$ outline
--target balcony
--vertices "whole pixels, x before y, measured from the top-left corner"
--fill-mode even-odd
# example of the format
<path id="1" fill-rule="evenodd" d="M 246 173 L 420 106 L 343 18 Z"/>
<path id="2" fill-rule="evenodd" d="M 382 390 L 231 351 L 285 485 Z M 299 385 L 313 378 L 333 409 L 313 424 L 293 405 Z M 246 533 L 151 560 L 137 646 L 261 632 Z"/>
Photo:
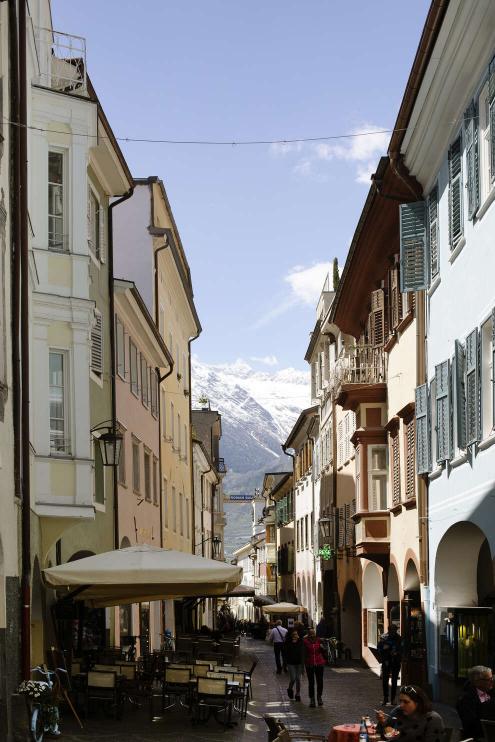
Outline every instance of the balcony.
<path id="1" fill-rule="evenodd" d="M 337 396 L 337 403 L 348 409 L 348 402 L 358 401 L 381 402 L 386 400 L 387 355 L 381 347 L 375 347 L 367 345 L 357 345 L 344 348 L 336 362 L 330 383 Z"/>
<path id="2" fill-rule="evenodd" d="M 39 73 L 33 79 L 35 83 L 59 92 L 82 95 L 87 94 L 86 57 L 86 40 L 82 37 L 71 35 L 45 28 L 36 27 L 34 31 Z"/>
<path id="3" fill-rule="evenodd" d="M 265 543 L 265 560 L 267 564 L 277 564 L 277 548 L 275 543 Z"/>
<path id="4" fill-rule="evenodd" d="M 360 513 L 355 517 L 356 523 L 355 529 L 356 549 L 356 555 L 371 560 L 382 566 L 388 564 L 389 553 L 390 549 L 390 515 L 388 511 L 372 511 L 374 512 Z"/>

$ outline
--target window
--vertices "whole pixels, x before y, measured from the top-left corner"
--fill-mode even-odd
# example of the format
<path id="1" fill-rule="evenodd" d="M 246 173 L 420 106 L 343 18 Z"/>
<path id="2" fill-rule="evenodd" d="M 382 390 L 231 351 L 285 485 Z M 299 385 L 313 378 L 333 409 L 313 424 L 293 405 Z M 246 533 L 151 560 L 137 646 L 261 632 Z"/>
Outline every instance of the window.
<path id="1" fill-rule="evenodd" d="M 98 441 L 94 441 L 94 500 L 96 504 L 104 505 L 105 499 L 105 473 L 101 451 L 101 449 Z"/>
<path id="2" fill-rule="evenodd" d="M 397 429 L 391 439 L 391 463 L 392 473 L 391 471 L 392 479 L 392 506 L 396 506 L 400 504 L 401 500 L 400 462 L 400 441 Z"/>
<path id="3" fill-rule="evenodd" d="M 140 493 L 140 449 L 139 442 L 133 439 L 132 446 L 132 454 L 133 476 L 133 489 L 136 493 Z"/>
<path id="4" fill-rule="evenodd" d="M 479 119 L 479 138 L 480 178 L 479 186 L 480 192 L 480 200 L 482 204 L 490 193 L 495 175 L 495 170 L 491 164 L 495 161 L 492 157 L 492 152 L 495 156 L 494 146 L 495 148 L 495 100 L 490 101 L 489 80 L 483 88 L 479 97 L 478 103 Z M 495 85 L 493 86 L 492 94 L 495 93 Z"/>
<path id="5" fill-rule="evenodd" d="M 436 459 L 440 465 L 451 458 L 451 422 L 452 424 L 450 405 L 450 363 L 448 360 L 435 366 L 435 388 L 436 410 L 435 409 L 437 454 Z"/>
<path id="6" fill-rule="evenodd" d="M 141 397 L 143 405 L 147 407 L 149 406 L 149 368 L 143 355 L 141 355 Z"/>
<path id="7" fill-rule="evenodd" d="M 101 314 L 96 308 L 94 311 L 94 322 L 91 331 L 91 371 L 98 376 L 102 377 L 103 369 L 103 319 Z"/>
<path id="8" fill-rule="evenodd" d="M 183 445 L 184 459 L 187 464 L 188 456 L 188 446 L 187 433 L 187 429 L 186 425 L 183 426 L 184 436 L 184 447 Z"/>
<path id="9" fill-rule="evenodd" d="M 370 334 L 370 342 L 373 347 L 382 347 L 385 341 L 385 328 L 384 301 L 384 292 L 382 288 L 371 292 Z"/>
<path id="10" fill-rule="evenodd" d="M 417 473 L 421 474 L 430 472 L 431 431 L 430 427 L 431 413 L 429 405 L 428 385 L 424 384 L 416 388 L 415 397 L 416 431 L 416 451 Z"/>
<path id="11" fill-rule="evenodd" d="M 177 510 L 176 493 L 176 489 L 173 485 L 172 490 L 172 528 L 175 534 L 177 531 Z"/>
<path id="12" fill-rule="evenodd" d="M 160 389 L 161 409 L 161 427 L 162 435 L 165 439 L 166 436 L 167 420 L 167 413 L 165 395 L 165 391 L 162 389 Z"/>
<path id="13" fill-rule="evenodd" d="M 377 648 L 379 640 L 384 631 L 384 611 L 381 609 L 367 609 L 367 647 Z"/>
<path id="14" fill-rule="evenodd" d="M 101 260 L 101 236 L 100 232 L 101 228 L 100 221 L 100 205 L 99 200 L 92 188 L 88 185 L 87 219 L 88 243 L 89 249 L 95 258 L 99 261 Z"/>
<path id="15" fill-rule="evenodd" d="M 466 445 L 471 445 L 479 440 L 479 380 L 478 357 L 479 347 L 478 332 L 477 328 L 466 337 L 466 374 L 465 379 L 466 401 Z"/>
<path id="16" fill-rule="evenodd" d="M 144 489 L 145 499 L 151 503 L 151 456 L 148 450 L 144 450 Z"/>
<path id="17" fill-rule="evenodd" d="M 67 357 L 64 352 L 49 351 L 49 402 L 50 424 L 50 452 L 58 454 L 70 454 L 70 442 L 68 436 L 67 399 L 67 382 L 66 375 Z"/>
<path id="18" fill-rule="evenodd" d="M 179 496 L 179 531 L 181 536 L 185 535 L 183 534 L 184 529 L 183 527 L 184 525 L 183 502 L 183 495 L 180 491 Z"/>
<path id="19" fill-rule="evenodd" d="M 169 524 L 168 509 L 169 504 L 168 499 L 168 483 L 166 478 L 164 476 L 163 481 L 163 500 L 164 522 L 165 528 L 168 528 Z"/>
<path id="20" fill-rule="evenodd" d="M 156 371 L 150 368 L 150 385 L 151 407 L 151 412 L 154 418 L 158 418 L 158 383 Z"/>
<path id="21" fill-rule="evenodd" d="M 459 243 L 463 235 L 463 203 L 462 180 L 462 139 L 460 134 L 450 147 L 448 159 L 449 163 L 449 230 L 450 247 L 453 251 Z"/>
<path id="22" fill-rule="evenodd" d="M 493 316 L 492 316 L 481 326 L 481 407 L 482 439 L 486 438 L 492 433 L 494 426 L 494 419 L 493 412 L 494 408 L 493 391 L 493 385 L 494 369 L 493 365 L 494 353 L 494 335 Z"/>
<path id="23" fill-rule="evenodd" d="M 368 446 L 368 508 L 370 511 L 387 510 L 387 446 L 382 444 Z"/>
<path id="24" fill-rule="evenodd" d="M 465 381 L 466 360 L 465 347 L 460 341 L 455 340 L 454 368 L 452 376 L 453 381 L 454 421 L 454 427 L 456 438 L 456 450 L 464 450 L 466 447 L 466 404 Z"/>
<path id="25" fill-rule="evenodd" d="M 67 240 L 64 229 L 65 225 L 65 217 L 64 178 L 65 162 L 64 153 L 60 151 L 50 151 L 48 154 L 48 247 L 53 250 L 62 251 L 67 251 Z"/>
<path id="26" fill-rule="evenodd" d="M 159 505 L 158 479 L 158 461 L 154 456 L 153 461 L 153 501 L 154 505 Z"/>
<path id="27" fill-rule="evenodd" d="M 137 348 L 131 339 L 129 339 L 129 346 L 130 368 L 130 379 L 131 391 L 135 396 L 139 396 L 138 366 L 138 355 Z"/>
<path id="28" fill-rule="evenodd" d="M 426 235 L 426 205 L 424 200 L 400 205 L 400 288 L 402 293 L 413 292 L 426 289 L 428 284 L 427 240 Z"/>
<path id="29" fill-rule="evenodd" d="M 472 220 L 479 206 L 479 198 L 480 194 L 479 183 L 479 159 L 478 136 L 478 122 L 479 120 L 477 103 L 473 100 L 466 111 L 464 117 L 464 129 L 466 156 L 466 184 L 468 199 L 468 218 Z"/>
<path id="30" fill-rule="evenodd" d="M 175 427 L 174 410 L 174 406 L 172 402 L 171 404 L 171 419 L 170 417 L 171 423 L 171 437 L 172 445 L 174 448 L 175 444 Z"/>
<path id="31" fill-rule="evenodd" d="M 405 424 L 404 439 L 405 437 L 405 491 L 406 501 L 409 500 L 414 499 L 415 495 L 415 420 L 413 418 Z"/>
<path id="32" fill-rule="evenodd" d="M 355 489 L 356 501 L 358 509 L 362 510 L 363 508 L 361 496 L 361 466 L 360 462 L 361 456 L 361 448 L 359 445 L 356 449 L 355 458 Z"/>
<path id="33" fill-rule="evenodd" d="M 182 434 L 181 425 L 181 418 L 179 412 L 177 415 L 177 428 L 178 446 L 178 450 L 180 454 L 181 448 L 181 438 Z"/>
<path id="34" fill-rule="evenodd" d="M 338 422 L 337 431 L 337 464 L 339 467 L 343 465 L 344 457 L 344 435 L 343 422 L 342 420 Z"/>
<path id="35" fill-rule="evenodd" d="M 438 188 L 436 184 L 427 198 L 428 241 L 430 269 L 430 280 L 434 280 L 439 273 L 439 226 L 438 217 Z"/>
<path id="36" fill-rule="evenodd" d="M 125 444 L 126 440 L 125 433 L 121 426 L 118 426 L 118 430 L 122 436 L 122 441 L 121 445 L 119 461 L 117 473 L 118 473 L 118 483 L 125 485 L 126 483 L 126 467 Z"/>
<path id="37" fill-rule="evenodd" d="M 116 348 L 116 358 L 117 372 L 120 377 L 125 380 L 125 373 L 126 369 L 125 364 L 125 333 L 124 326 L 116 314 L 115 319 Z"/>

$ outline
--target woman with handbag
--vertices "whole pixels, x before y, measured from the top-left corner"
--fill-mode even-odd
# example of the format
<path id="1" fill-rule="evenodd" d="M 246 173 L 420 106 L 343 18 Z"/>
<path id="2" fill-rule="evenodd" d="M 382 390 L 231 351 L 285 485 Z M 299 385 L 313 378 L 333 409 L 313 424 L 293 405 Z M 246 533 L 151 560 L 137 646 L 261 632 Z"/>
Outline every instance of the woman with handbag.
<path id="1" fill-rule="evenodd" d="M 316 632 L 314 628 L 310 628 L 307 637 L 303 639 L 304 649 L 304 660 L 305 668 L 308 680 L 308 687 L 310 702 L 309 706 L 313 708 L 316 706 L 315 701 L 315 679 L 316 681 L 316 691 L 317 701 L 319 706 L 323 705 L 322 695 L 323 689 L 323 678 L 324 668 L 327 663 L 326 651 L 320 639 L 316 636 Z"/>

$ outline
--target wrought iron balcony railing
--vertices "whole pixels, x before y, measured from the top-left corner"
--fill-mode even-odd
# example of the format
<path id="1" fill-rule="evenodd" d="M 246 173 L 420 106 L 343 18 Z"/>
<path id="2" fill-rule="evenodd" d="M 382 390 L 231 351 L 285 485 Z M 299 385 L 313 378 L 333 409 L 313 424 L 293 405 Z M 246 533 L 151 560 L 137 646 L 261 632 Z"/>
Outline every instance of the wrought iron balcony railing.
<path id="1" fill-rule="evenodd" d="M 386 361 L 387 357 L 382 348 L 365 345 L 357 345 L 350 347 L 346 347 L 340 354 L 334 367 L 332 378 L 332 383 L 335 388 L 343 384 L 371 384 L 382 383 L 386 381 Z"/>
<path id="2" fill-rule="evenodd" d="M 87 93 L 86 54 L 86 42 L 85 38 L 55 31 L 51 29 L 36 27 L 34 31 L 39 73 L 33 79 L 38 84 L 60 92 L 82 94 Z"/>

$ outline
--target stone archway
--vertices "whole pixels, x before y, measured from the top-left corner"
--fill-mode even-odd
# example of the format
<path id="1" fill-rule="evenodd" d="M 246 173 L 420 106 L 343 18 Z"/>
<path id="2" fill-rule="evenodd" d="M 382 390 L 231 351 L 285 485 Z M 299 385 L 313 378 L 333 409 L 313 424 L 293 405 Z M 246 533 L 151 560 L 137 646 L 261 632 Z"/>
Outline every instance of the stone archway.
<path id="1" fill-rule="evenodd" d="M 346 585 L 343 596 L 342 605 L 341 633 L 344 644 L 350 649 L 353 659 L 361 659 L 361 601 L 357 587 L 354 581 L 349 581 Z"/>
<path id="2" fill-rule="evenodd" d="M 435 598 L 437 606 L 442 607 L 469 606 L 476 606 L 484 596 L 479 594 L 479 587 L 485 592 L 489 586 L 493 587 L 493 569 L 490 550 L 484 532 L 472 522 L 462 521 L 449 528 L 442 538 L 437 549 L 435 563 Z M 488 574 L 480 584 L 480 557 L 483 562 L 483 568 Z"/>
<path id="3" fill-rule="evenodd" d="M 401 597 L 398 573 L 395 566 L 392 562 L 388 567 L 387 586 L 387 610 L 388 624 L 393 623 L 400 627 L 400 603 Z"/>

